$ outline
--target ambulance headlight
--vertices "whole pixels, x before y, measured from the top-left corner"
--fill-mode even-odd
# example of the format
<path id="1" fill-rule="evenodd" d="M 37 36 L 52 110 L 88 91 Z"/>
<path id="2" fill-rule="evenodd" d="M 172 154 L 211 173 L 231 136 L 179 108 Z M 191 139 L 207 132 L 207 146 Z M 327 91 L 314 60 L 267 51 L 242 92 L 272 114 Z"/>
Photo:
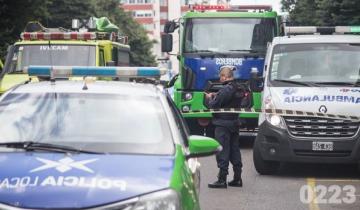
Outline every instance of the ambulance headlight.
<path id="1" fill-rule="evenodd" d="M 142 196 L 136 204 L 131 210 L 179 210 L 181 209 L 180 204 L 180 200 L 178 195 L 174 190 L 168 189 L 170 190 L 165 190 L 157 192 Z"/>
<path id="2" fill-rule="evenodd" d="M 266 118 L 268 122 L 272 125 L 276 127 L 285 128 L 284 124 L 283 126 L 282 118 L 281 116 L 272 114 L 267 114 Z"/>
<path id="3" fill-rule="evenodd" d="M 283 119 L 280 115 L 271 113 L 265 113 L 265 117 L 268 122 L 272 125 L 276 127 L 284 129 L 286 128 L 285 123 Z M 270 110 L 271 110 L 275 109 L 275 105 L 273 103 L 271 99 L 271 97 L 267 97 L 265 101 L 265 109 Z"/>
<path id="4" fill-rule="evenodd" d="M 266 120 L 272 125 L 279 128 L 285 129 L 286 127 L 283 119 L 280 115 L 274 114 L 265 114 L 266 116 Z"/>

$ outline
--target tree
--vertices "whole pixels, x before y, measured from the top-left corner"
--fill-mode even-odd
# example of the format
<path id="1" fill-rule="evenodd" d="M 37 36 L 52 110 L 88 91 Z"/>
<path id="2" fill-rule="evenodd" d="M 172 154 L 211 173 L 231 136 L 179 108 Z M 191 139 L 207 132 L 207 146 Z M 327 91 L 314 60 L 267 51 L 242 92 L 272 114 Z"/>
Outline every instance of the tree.
<path id="1" fill-rule="evenodd" d="M 324 26 L 347 25 L 360 25 L 360 1 L 348 0 L 282 0 L 282 5 L 283 10 L 289 11 L 291 20 L 293 24 L 298 25 L 315 25 Z"/>
<path id="2" fill-rule="evenodd" d="M 13 43 L 20 38 L 20 35 L 28 21 L 34 20 L 38 20 L 48 17 L 47 6 L 49 2 L 48 0 L 24 0 L 19 3 L 18 1 L 10 0 L 0 0 L 0 24 L 1 28 L 0 33 L 0 59 L 4 59 L 8 45 Z"/>
<path id="3" fill-rule="evenodd" d="M 127 13 L 120 8 L 118 0 L 37 0 L 24 0 L 20 2 L 12 0 L 0 0 L 0 24 L 2 28 L 0 31 L 0 57 L 4 58 L 7 46 L 13 43 L 20 38 L 20 34 L 28 21 L 38 20 L 46 27 L 56 27 L 71 28 L 71 20 L 75 18 L 82 19 L 87 19 L 92 16 L 106 16 L 116 25 L 118 25 L 122 32 L 129 37 L 129 43 L 131 47 L 131 52 L 130 57 L 132 65 L 148 66 L 152 65 L 156 65 L 155 58 L 151 51 L 154 42 L 149 40 L 144 29 Z"/>
<path id="4" fill-rule="evenodd" d="M 148 66 L 152 66 L 156 65 L 155 58 L 151 51 L 154 41 L 150 41 L 146 33 L 145 29 L 134 20 L 129 13 L 126 12 L 121 8 L 119 6 L 118 0 L 96 0 L 96 16 L 100 17 L 105 16 L 109 18 L 114 24 L 118 26 L 123 34 L 129 37 L 129 44 L 131 48 L 130 58 L 132 66 L 133 65 Z"/>
<path id="5" fill-rule="evenodd" d="M 318 18 L 316 16 L 316 12 L 318 9 L 318 7 L 316 3 L 316 0 L 282 0 L 283 9 L 287 9 L 289 11 L 291 23 L 294 25 L 317 25 Z"/>
<path id="6" fill-rule="evenodd" d="M 80 0 L 51 0 L 47 8 L 47 12 L 51 14 L 46 20 L 46 16 L 43 20 L 44 25 L 48 27 L 58 27 L 71 28 L 71 23 L 72 19 L 87 19 L 92 16 L 93 16 L 95 12 L 95 8 L 94 4 L 88 1 Z"/>
<path id="7" fill-rule="evenodd" d="M 320 20 L 319 21 L 321 25 L 359 25 L 360 23 L 360 1 L 348 0 L 318 0 L 319 7 L 318 16 Z"/>

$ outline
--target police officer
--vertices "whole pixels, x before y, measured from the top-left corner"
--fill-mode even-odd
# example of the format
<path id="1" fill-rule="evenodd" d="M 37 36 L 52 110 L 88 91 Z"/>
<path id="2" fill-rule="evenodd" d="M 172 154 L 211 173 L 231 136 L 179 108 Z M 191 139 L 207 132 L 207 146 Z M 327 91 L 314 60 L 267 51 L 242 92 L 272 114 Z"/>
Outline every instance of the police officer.
<path id="1" fill-rule="evenodd" d="M 229 186 L 238 187 L 242 187 L 242 178 L 241 180 L 242 164 L 241 155 L 239 147 L 239 129 L 240 123 L 238 113 L 217 113 L 213 115 L 212 123 L 215 125 L 215 138 L 222 145 L 223 149 L 216 157 L 217 165 L 219 169 L 218 178 L 215 182 L 207 184 L 209 188 L 227 188 L 227 184 L 226 180 L 228 173 L 229 161 L 233 166 L 234 176 L 232 181 L 228 183 Z M 205 93 L 206 101 L 209 108 L 239 108 L 241 103 L 240 99 L 235 97 L 237 89 L 236 83 L 234 82 L 233 71 L 236 68 L 232 66 L 224 66 L 220 68 L 220 81 L 225 85 L 216 93 Z"/>

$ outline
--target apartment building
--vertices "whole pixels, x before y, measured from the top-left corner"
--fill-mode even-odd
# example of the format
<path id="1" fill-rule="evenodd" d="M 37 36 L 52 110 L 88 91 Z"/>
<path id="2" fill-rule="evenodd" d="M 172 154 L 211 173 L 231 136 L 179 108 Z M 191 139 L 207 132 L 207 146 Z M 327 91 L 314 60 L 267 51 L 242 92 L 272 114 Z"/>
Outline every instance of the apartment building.
<path id="1" fill-rule="evenodd" d="M 143 26 L 147 32 L 150 39 L 154 39 L 158 42 L 154 46 L 153 51 L 157 58 L 163 58 L 166 56 L 161 51 L 161 34 L 163 30 L 165 24 L 167 20 L 178 18 L 185 12 L 189 9 L 188 4 L 188 0 L 121 0 L 120 5 L 125 11 L 129 11 L 137 22 Z"/>

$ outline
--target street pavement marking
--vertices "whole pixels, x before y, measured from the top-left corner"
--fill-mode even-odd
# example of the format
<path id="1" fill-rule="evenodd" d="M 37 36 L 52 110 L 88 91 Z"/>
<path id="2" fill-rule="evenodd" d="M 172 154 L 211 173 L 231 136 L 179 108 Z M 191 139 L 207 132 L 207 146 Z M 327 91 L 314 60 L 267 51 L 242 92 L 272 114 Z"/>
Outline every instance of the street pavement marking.
<path id="1" fill-rule="evenodd" d="M 309 209 L 312 210 L 320 210 L 319 206 L 318 205 L 317 199 L 316 199 L 317 197 L 315 188 L 316 182 L 315 178 L 307 178 L 307 183 L 310 188 L 310 190 L 313 192 L 309 193 L 313 196 L 310 203 L 309 204 Z"/>
<path id="2" fill-rule="evenodd" d="M 315 181 L 320 182 L 318 181 L 325 182 L 360 182 L 360 180 L 356 179 L 318 179 Z"/>

